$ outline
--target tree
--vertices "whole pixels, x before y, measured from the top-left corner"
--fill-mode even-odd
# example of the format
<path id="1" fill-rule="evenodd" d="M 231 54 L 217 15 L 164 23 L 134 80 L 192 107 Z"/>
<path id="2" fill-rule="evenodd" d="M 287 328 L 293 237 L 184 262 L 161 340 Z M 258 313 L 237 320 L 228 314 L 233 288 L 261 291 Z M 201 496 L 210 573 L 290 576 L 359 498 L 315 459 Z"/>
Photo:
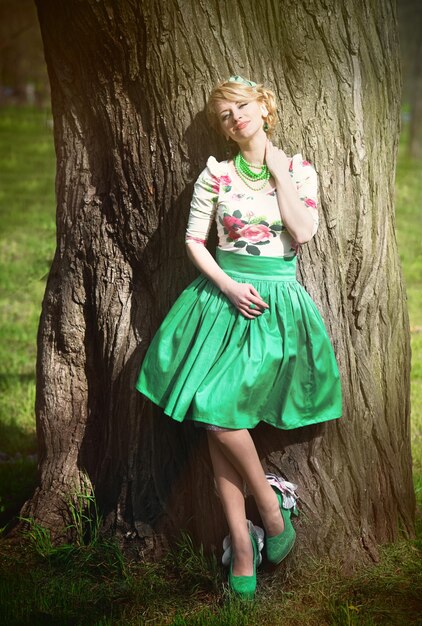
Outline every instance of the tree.
<path id="1" fill-rule="evenodd" d="M 377 556 L 377 545 L 413 531 L 414 504 L 409 441 L 409 333 L 406 305 L 394 231 L 393 190 L 399 127 L 400 84 L 396 16 L 392 2 L 341 2 L 327 1 L 274 3 L 267 0 L 205 3 L 177 0 L 156 4 L 142 0 L 114 2 L 37 0 L 51 87 L 57 158 L 57 250 L 48 280 L 39 329 L 36 408 L 40 454 L 40 485 L 23 511 L 52 529 L 57 539 L 64 533 L 64 499 L 89 479 L 105 517 L 105 527 L 121 535 L 134 530 L 144 549 L 158 554 L 160 546 L 183 526 L 208 547 L 219 545 L 226 530 L 214 488 L 204 433 L 188 424 L 175 425 L 133 390 L 138 369 L 149 340 L 177 294 L 195 276 L 184 252 L 183 236 L 193 183 L 210 153 L 224 159 L 221 141 L 209 131 L 202 111 L 206 95 L 215 82 L 236 72 L 272 86 L 282 103 L 279 140 L 288 154 L 300 151 L 315 165 L 320 177 L 321 225 L 317 239 L 302 248 L 301 278 L 323 314 L 339 360 L 344 390 L 344 418 L 322 425 L 285 432 L 261 425 L 253 433 L 266 466 L 299 484 L 302 501 L 298 549 L 343 558 L 345 565 Z"/>

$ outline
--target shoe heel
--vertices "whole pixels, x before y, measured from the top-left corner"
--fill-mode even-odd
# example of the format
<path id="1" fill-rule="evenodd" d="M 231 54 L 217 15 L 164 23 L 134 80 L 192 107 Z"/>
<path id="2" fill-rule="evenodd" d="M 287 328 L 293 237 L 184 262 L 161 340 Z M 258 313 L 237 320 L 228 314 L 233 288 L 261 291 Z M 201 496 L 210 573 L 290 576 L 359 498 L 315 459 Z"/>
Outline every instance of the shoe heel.
<path id="1" fill-rule="evenodd" d="M 281 561 L 285 559 L 292 549 L 295 543 L 296 533 L 291 521 L 292 509 L 287 509 L 283 507 L 283 501 L 282 496 L 274 485 L 273 488 L 276 493 L 279 503 L 280 512 L 283 518 L 284 528 L 282 532 L 273 537 L 267 537 L 266 542 L 266 552 L 268 561 L 277 566 Z"/>
<path id="2" fill-rule="evenodd" d="M 233 555 L 230 560 L 230 566 L 228 579 L 229 585 L 233 592 L 240 598 L 246 600 L 253 600 L 256 589 L 256 570 L 258 563 L 258 556 L 261 556 L 258 550 L 256 539 L 253 533 L 250 532 L 250 537 L 253 549 L 253 574 L 250 576 L 234 576 L 232 572 Z"/>
<path id="3" fill-rule="evenodd" d="M 264 547 L 264 539 L 265 535 L 264 530 L 260 527 L 255 525 L 249 520 L 247 520 L 247 523 L 249 531 L 254 536 L 258 551 L 257 567 L 262 563 L 262 555 L 261 553 Z M 223 553 L 221 561 L 223 566 L 228 567 L 230 566 L 231 556 L 232 552 L 231 547 L 231 539 L 229 534 L 223 539 Z"/>

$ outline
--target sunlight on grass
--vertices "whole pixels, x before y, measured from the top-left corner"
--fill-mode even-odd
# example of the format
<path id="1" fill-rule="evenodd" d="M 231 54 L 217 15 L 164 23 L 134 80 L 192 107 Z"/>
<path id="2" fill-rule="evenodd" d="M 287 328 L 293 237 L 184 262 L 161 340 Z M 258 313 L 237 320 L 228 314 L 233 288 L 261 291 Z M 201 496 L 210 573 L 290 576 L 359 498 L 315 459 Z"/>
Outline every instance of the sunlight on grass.
<path id="1" fill-rule="evenodd" d="M 55 248 L 55 200 L 54 189 L 55 161 L 52 131 L 48 123 L 50 113 L 27 109 L 3 109 L 0 118 L 0 217 L 2 225 L 2 237 L 0 241 L 0 459 L 0 493 L 1 497 L 0 526 L 18 514 L 23 503 L 31 494 L 35 486 L 37 472 L 34 404 L 35 400 L 35 376 L 36 338 L 40 312 L 47 276 Z"/>
<path id="2" fill-rule="evenodd" d="M 2 224 L 2 238 L 0 242 L 0 431 L 1 438 L 0 452 L 11 456 L 32 453 L 36 451 L 34 406 L 35 385 L 36 335 L 45 283 L 55 248 L 55 204 L 54 189 L 55 161 L 52 132 L 48 125 L 49 113 L 30 109 L 2 109 L 0 120 L 0 187 L 2 191 L 0 207 L 0 217 Z"/>
<path id="3" fill-rule="evenodd" d="M 407 154 L 407 128 L 405 128 L 400 142 L 396 181 L 396 230 L 400 255 L 407 292 L 409 316 L 411 331 L 412 364 L 411 379 L 411 424 L 414 479 L 417 498 L 420 506 L 422 502 L 422 163 L 409 158 Z"/>

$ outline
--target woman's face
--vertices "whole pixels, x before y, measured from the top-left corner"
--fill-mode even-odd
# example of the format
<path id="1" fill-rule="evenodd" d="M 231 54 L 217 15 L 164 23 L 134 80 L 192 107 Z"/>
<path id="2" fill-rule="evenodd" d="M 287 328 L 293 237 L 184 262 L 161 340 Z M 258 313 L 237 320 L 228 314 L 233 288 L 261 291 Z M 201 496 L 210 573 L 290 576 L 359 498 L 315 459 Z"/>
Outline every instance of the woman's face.
<path id="1" fill-rule="evenodd" d="M 238 102 L 226 101 L 218 101 L 216 104 L 216 112 L 220 121 L 222 131 L 226 138 L 231 138 L 237 143 L 243 143 L 249 141 L 255 134 L 260 132 L 264 133 L 263 128 L 263 119 L 268 113 L 267 108 L 256 100 L 249 101 L 240 99 Z"/>

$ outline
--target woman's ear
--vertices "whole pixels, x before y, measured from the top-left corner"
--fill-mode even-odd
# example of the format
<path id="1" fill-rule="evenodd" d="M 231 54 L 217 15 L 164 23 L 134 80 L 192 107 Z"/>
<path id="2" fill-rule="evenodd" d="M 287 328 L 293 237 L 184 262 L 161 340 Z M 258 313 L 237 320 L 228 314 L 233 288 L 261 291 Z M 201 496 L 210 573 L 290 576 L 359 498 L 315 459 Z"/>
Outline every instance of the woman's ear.
<path id="1" fill-rule="evenodd" d="M 267 107 L 265 105 L 261 105 L 261 109 L 262 115 L 264 118 L 268 116 L 269 114 Z"/>

